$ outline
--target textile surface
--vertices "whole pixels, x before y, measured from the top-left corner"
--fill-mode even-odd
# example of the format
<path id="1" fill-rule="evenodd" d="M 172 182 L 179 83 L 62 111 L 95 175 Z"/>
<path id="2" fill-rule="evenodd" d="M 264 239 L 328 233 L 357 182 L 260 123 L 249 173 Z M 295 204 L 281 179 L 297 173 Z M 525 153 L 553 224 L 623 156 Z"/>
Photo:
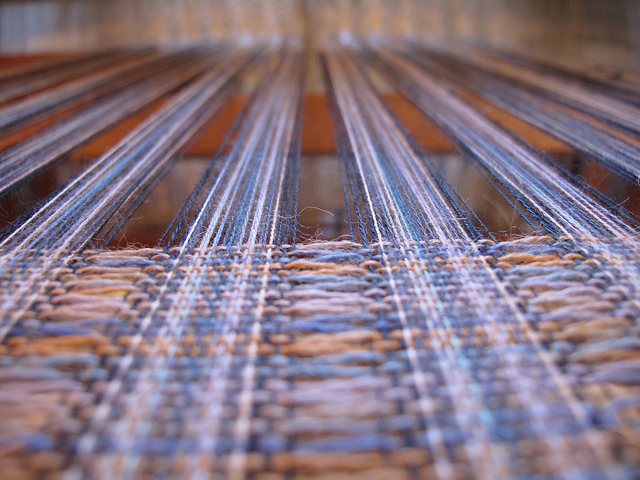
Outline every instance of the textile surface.
<path id="1" fill-rule="evenodd" d="M 70 252 L 56 261 L 35 252 L 28 258 L 5 254 L 2 259 L 1 301 L 12 302 L 13 322 L 0 351 L 0 478 L 251 478 L 255 479 L 576 478 L 632 478 L 640 473 L 640 375 L 639 274 L 637 249 L 620 248 L 627 240 L 572 240 L 538 236 L 498 243 L 436 242 L 365 247 L 351 242 L 310 243 L 291 247 L 223 247 L 177 255 L 176 250 L 141 249 Z"/>

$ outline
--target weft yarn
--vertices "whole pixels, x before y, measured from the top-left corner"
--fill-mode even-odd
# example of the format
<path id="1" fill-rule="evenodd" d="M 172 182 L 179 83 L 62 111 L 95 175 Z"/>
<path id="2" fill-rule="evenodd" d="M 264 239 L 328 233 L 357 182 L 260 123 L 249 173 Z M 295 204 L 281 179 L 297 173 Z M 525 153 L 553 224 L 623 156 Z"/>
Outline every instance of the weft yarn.
<path id="1" fill-rule="evenodd" d="M 162 474 L 171 478 L 214 477 L 329 478 L 345 474 L 365 478 L 511 478 L 523 476 L 597 478 L 634 478 L 637 459 L 637 395 L 638 305 L 623 266 L 602 258 L 600 242 L 557 240 L 547 237 L 527 237 L 518 241 L 444 244 L 434 241 L 410 246 L 420 263 L 396 246 L 370 248 L 349 242 L 311 244 L 254 251 L 248 278 L 239 262 L 247 248 L 225 247 L 176 257 L 161 250 L 85 251 L 56 264 L 56 277 L 39 278 L 41 295 L 3 345 L 2 390 L 3 412 L 13 419 L 13 435 L 4 434 L 6 469 L 24 476 L 49 475 L 65 470 L 74 478 L 140 477 Z M 140 323 L 161 295 L 169 272 L 186 270 L 201 264 L 200 286 L 176 325 L 162 326 L 186 299 L 177 294 L 165 297 L 167 313 L 154 320 L 139 341 Z M 228 283 L 238 277 L 247 278 L 239 311 Z M 414 283 L 414 277 L 429 278 L 429 293 Z M 36 255 L 29 259 L 33 270 L 49 259 Z M 488 284 L 483 260 L 499 280 Z M 477 264 L 463 280 L 459 265 Z"/>

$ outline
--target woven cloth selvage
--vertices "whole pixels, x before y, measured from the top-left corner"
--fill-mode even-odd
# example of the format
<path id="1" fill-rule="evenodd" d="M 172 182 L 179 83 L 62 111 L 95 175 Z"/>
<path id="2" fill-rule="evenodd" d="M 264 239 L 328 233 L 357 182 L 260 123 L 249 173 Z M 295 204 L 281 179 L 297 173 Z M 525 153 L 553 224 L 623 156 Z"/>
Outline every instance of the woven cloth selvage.
<path id="1" fill-rule="evenodd" d="M 13 266 L 1 279 L 2 302 L 15 301 L 15 320 L 0 350 L 0 477 L 5 478 L 87 478 L 316 478 L 398 479 L 407 478 L 633 478 L 639 465 L 640 353 L 638 251 L 626 250 L 626 258 L 618 258 L 600 242 L 531 237 L 511 242 L 445 245 L 435 242 L 404 247 L 367 248 L 348 242 L 328 242 L 273 249 L 223 248 L 177 256 L 151 249 L 73 253 L 51 265 L 37 253 Z M 7 255 L 2 260 L 7 266 L 15 256 Z M 16 297 L 16 290 L 32 292 Z"/>

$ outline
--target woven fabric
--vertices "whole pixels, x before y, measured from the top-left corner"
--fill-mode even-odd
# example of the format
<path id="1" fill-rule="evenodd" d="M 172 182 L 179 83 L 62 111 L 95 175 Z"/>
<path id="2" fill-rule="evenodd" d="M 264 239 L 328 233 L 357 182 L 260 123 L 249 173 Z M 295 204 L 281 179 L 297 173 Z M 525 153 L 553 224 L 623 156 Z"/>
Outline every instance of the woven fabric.
<path id="1" fill-rule="evenodd" d="M 1 285 L 2 302 L 13 302 L 11 330 L 0 350 L 0 477 L 6 478 L 159 478 L 348 479 L 581 478 L 632 478 L 640 473 L 639 428 L 640 391 L 639 264 L 638 249 L 620 248 L 629 240 L 595 241 L 529 237 L 501 243 L 435 242 L 365 248 L 350 242 L 332 242 L 270 248 L 247 246 L 182 253 L 152 249 L 71 253 L 56 260 L 34 253 L 28 258 L 4 255 Z"/>

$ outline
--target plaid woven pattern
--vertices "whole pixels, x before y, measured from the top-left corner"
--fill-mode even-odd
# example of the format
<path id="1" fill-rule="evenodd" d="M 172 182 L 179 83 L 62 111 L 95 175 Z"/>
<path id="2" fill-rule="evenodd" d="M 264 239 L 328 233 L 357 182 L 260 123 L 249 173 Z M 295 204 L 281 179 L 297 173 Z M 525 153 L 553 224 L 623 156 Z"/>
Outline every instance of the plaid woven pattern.
<path id="1" fill-rule="evenodd" d="M 5 269 L 1 281 L 2 302 L 13 302 L 10 329 L 0 349 L 0 478 L 197 478 L 308 479 L 631 478 L 639 474 L 640 342 L 638 249 L 622 248 L 633 240 L 577 241 L 538 236 L 500 243 L 430 243 L 365 248 L 352 242 L 331 242 L 277 247 L 225 247 L 183 254 L 153 249 L 72 252 L 58 261 L 36 253 Z M 7 253 L 0 261 L 9 266 L 15 257 Z"/>

